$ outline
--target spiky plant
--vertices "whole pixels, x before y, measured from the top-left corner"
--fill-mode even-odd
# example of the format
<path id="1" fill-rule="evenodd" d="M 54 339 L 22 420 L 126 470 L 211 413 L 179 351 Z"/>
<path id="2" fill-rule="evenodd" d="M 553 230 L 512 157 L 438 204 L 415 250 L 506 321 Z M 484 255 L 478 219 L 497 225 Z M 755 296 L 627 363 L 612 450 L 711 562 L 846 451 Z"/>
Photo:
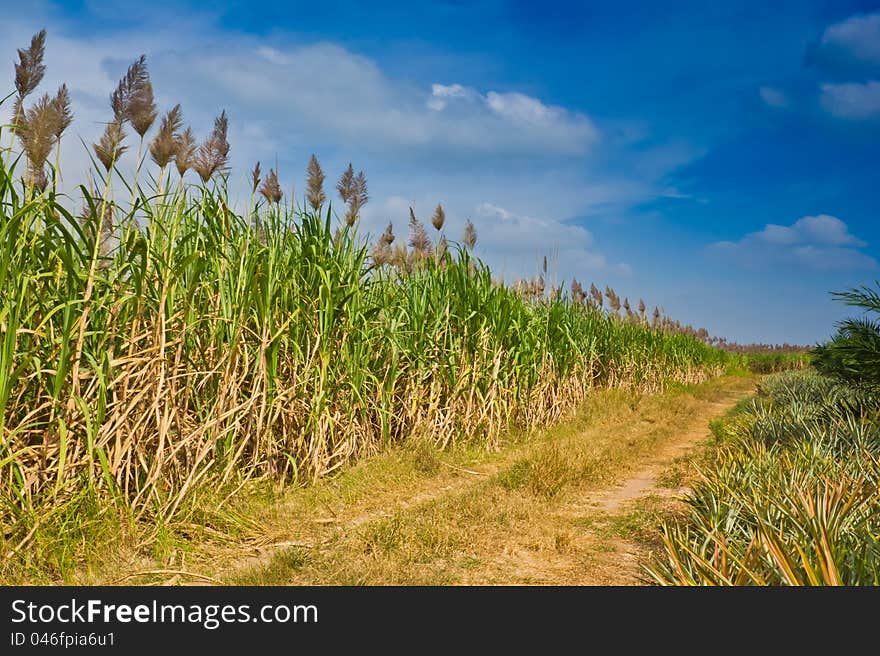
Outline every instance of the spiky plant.
<path id="1" fill-rule="evenodd" d="M 326 195 L 323 188 L 323 184 L 325 175 L 315 155 L 312 153 L 307 169 L 307 180 L 306 197 L 309 204 L 314 211 L 318 212 L 326 200 Z"/>
<path id="2" fill-rule="evenodd" d="M 816 347 L 813 352 L 815 366 L 819 371 L 853 385 L 873 389 L 880 389 L 880 319 L 880 283 L 875 283 L 876 289 L 866 286 L 857 287 L 844 292 L 833 293 L 833 297 L 847 305 L 860 309 L 866 316 L 847 318 L 837 324 L 837 332 L 831 340 Z"/>

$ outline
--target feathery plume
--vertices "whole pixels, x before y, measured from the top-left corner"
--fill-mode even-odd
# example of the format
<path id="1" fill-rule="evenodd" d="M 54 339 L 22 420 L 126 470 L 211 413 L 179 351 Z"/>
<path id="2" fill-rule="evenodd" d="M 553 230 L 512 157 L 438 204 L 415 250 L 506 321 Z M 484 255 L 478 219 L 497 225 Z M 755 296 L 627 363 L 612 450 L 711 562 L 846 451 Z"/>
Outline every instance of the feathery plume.
<path id="1" fill-rule="evenodd" d="M 349 226 L 353 225 L 357 218 L 362 207 L 367 203 L 369 199 L 366 179 L 363 171 L 359 171 L 358 175 L 355 177 L 349 201 L 349 209 L 346 218 L 346 222 Z"/>
<path id="2" fill-rule="evenodd" d="M 262 195 L 271 203 L 279 203 L 283 197 L 283 193 L 279 183 L 276 171 L 270 168 L 270 172 L 266 176 L 259 190 Z"/>
<path id="3" fill-rule="evenodd" d="M 261 177 L 261 165 L 258 160 L 252 172 L 252 193 L 256 193 L 260 183 Z"/>
<path id="4" fill-rule="evenodd" d="M 317 212 L 326 200 L 326 196 L 323 189 L 323 183 L 325 176 L 315 155 L 312 153 L 307 169 L 307 199 L 313 210 Z"/>
<path id="5" fill-rule="evenodd" d="M 468 249 L 473 250 L 475 246 L 477 239 L 477 234 L 474 226 L 472 222 L 468 219 L 466 223 L 463 238 L 463 243 Z"/>
<path id="6" fill-rule="evenodd" d="M 389 247 L 395 240 L 395 236 L 393 232 L 393 224 L 389 223 L 386 229 L 380 237 L 379 242 L 382 246 Z"/>
<path id="7" fill-rule="evenodd" d="M 191 128 L 187 127 L 183 133 L 175 137 L 175 163 L 180 176 L 183 177 L 186 172 L 193 167 L 195 161 L 196 149 L 196 144 L 195 137 Z"/>
<path id="8" fill-rule="evenodd" d="M 230 146 L 227 139 L 228 119 L 224 110 L 215 120 L 214 128 L 211 134 L 199 148 L 194 161 L 193 166 L 205 184 L 215 173 L 224 171 L 227 163 Z"/>
<path id="9" fill-rule="evenodd" d="M 418 257 L 428 256 L 432 251 L 432 245 L 430 239 L 424 226 L 421 222 L 417 220 L 411 207 L 410 209 L 410 218 L 409 227 L 410 231 L 409 244 L 413 249 Z"/>
<path id="10" fill-rule="evenodd" d="M 182 125 L 182 113 L 180 104 L 177 104 L 162 117 L 159 129 L 149 145 L 150 156 L 161 169 L 165 168 L 176 155 L 178 147 L 178 133 Z"/>
<path id="11" fill-rule="evenodd" d="M 26 128 L 26 119 L 21 96 L 16 96 L 13 102 L 11 124 L 11 131 L 13 134 L 17 134 Z"/>
<path id="12" fill-rule="evenodd" d="M 37 102 L 24 113 L 20 128 L 17 133 L 22 145 L 33 173 L 39 175 L 36 171 L 42 172 L 42 168 L 56 141 L 56 134 L 62 129 L 60 125 L 62 118 L 58 112 L 54 101 L 48 94 L 44 94 Z"/>
<path id="13" fill-rule="evenodd" d="M 129 111 L 132 99 L 149 81 L 149 77 L 146 66 L 146 55 L 142 55 L 130 65 L 126 73 L 120 80 L 116 88 L 110 96 L 111 106 L 115 117 L 120 123 L 130 119 Z"/>
<path id="14" fill-rule="evenodd" d="M 355 177 L 352 165 L 350 162 L 348 167 L 344 172 L 337 183 L 336 187 L 344 203 L 348 204 L 354 192 L 355 182 Z"/>
<path id="15" fill-rule="evenodd" d="M 18 49 L 19 63 L 15 64 L 15 87 L 21 100 L 34 91 L 41 81 L 45 73 L 45 66 L 43 62 L 45 47 L 46 30 L 43 29 L 32 37 L 31 44 L 28 49 Z"/>
<path id="16" fill-rule="evenodd" d="M 136 133 L 142 138 L 154 123 L 158 115 L 151 82 L 147 79 L 140 87 L 136 88 L 130 98 L 127 113 L 127 117 Z"/>
<path id="17" fill-rule="evenodd" d="M 441 204 L 438 204 L 433 215 L 431 220 L 432 224 L 437 231 L 441 230 L 445 221 L 445 213 L 443 209 Z"/>
<path id="18" fill-rule="evenodd" d="M 73 118 L 70 102 L 70 97 L 66 84 L 62 84 L 52 102 L 54 111 L 56 112 L 55 138 L 60 140 L 63 133 L 72 122 Z"/>
<path id="19" fill-rule="evenodd" d="M 398 243 L 392 250 L 391 264 L 392 264 L 401 270 L 408 270 L 409 266 L 409 257 L 406 245 L 403 243 Z"/>
<path id="20" fill-rule="evenodd" d="M 116 121 L 120 123 L 130 119 L 130 108 L 133 96 L 140 92 L 149 82 L 149 77 L 146 66 L 146 55 L 142 55 L 130 65 L 126 73 L 120 80 L 116 88 L 110 97 L 111 105 Z"/>
<path id="21" fill-rule="evenodd" d="M 619 297 L 615 293 L 611 299 L 610 306 L 615 313 L 619 312 L 621 305 Z"/>
<path id="22" fill-rule="evenodd" d="M 391 263 L 393 259 L 393 254 L 390 247 L 384 248 L 378 243 L 371 248 L 370 256 L 375 266 L 380 267 Z"/>
<path id="23" fill-rule="evenodd" d="M 589 292 L 592 299 L 596 306 L 596 307 L 601 308 L 603 305 L 603 297 L 599 289 L 595 285 L 594 283 L 591 283 L 590 291 Z"/>
<path id="24" fill-rule="evenodd" d="M 378 239 L 371 252 L 371 258 L 376 266 L 381 266 L 386 264 L 390 264 L 393 260 L 393 254 L 391 246 L 395 239 L 393 232 L 393 226 L 390 222 L 386 229 Z"/>
<path id="25" fill-rule="evenodd" d="M 94 144 L 93 147 L 96 155 L 108 173 L 127 148 L 127 146 L 122 145 L 125 135 L 122 122 L 115 120 L 106 125 L 105 130 L 98 143 Z"/>

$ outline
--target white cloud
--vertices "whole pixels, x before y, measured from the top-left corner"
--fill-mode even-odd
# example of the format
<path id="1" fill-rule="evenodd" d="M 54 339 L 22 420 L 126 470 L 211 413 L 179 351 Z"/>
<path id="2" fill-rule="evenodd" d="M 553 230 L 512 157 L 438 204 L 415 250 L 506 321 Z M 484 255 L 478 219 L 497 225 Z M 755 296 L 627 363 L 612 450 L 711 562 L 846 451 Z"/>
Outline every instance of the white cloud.
<path id="1" fill-rule="evenodd" d="M 475 209 L 478 220 L 479 244 L 490 253 L 503 253 L 503 257 L 491 256 L 486 259 L 501 272 L 516 277 L 536 274 L 545 254 L 551 262 L 551 277 L 555 275 L 556 281 L 573 276 L 583 278 L 592 274 L 608 273 L 610 269 L 606 256 L 595 250 L 593 234 L 584 227 L 550 218 L 538 218 L 520 214 L 490 202 L 481 202 Z M 612 269 L 618 274 L 631 272 L 627 264 L 621 262 Z"/>
<path id="2" fill-rule="evenodd" d="M 865 247 L 867 243 L 852 234 L 846 224 L 836 217 L 828 215 L 805 216 L 789 226 L 768 224 L 760 231 L 750 233 L 738 241 L 721 241 L 710 246 L 710 251 L 729 256 L 733 261 L 752 268 L 762 268 L 772 264 L 795 264 L 808 268 L 821 270 L 838 269 L 873 269 L 877 267 L 877 260 L 857 249 Z"/>
<path id="3" fill-rule="evenodd" d="M 217 32 L 197 21 L 183 21 L 141 30 L 122 30 L 80 38 L 47 21 L 49 28 L 46 53 L 47 75 L 38 92 L 53 91 L 64 80 L 71 89 L 75 121 L 63 152 L 64 170 L 80 181 L 91 163 L 78 138 L 90 144 L 96 140 L 110 115 L 108 96 L 128 64 L 144 51 L 162 112 L 180 101 L 186 122 L 201 136 L 209 130 L 214 116 L 224 109 L 229 113 L 232 167 L 240 176 L 258 159 L 273 159 L 277 154 L 332 148 L 386 155 L 399 152 L 408 157 L 454 157 L 475 163 L 481 157 L 579 157 L 587 154 L 598 134 L 589 118 L 579 113 L 552 107 L 523 94 L 482 94 L 457 84 L 422 87 L 390 78 L 371 60 L 330 42 L 302 44 L 281 40 L 265 43 L 243 34 Z M 0 27 L 0 61 L 13 61 L 16 47 L 26 46 L 35 28 L 6 21 Z M 136 147 L 131 147 L 120 165 L 131 168 Z M 0 108 L 0 122 L 5 122 L 11 102 Z M 501 111 L 487 103 L 490 96 L 503 104 Z M 448 102 L 457 100 L 455 108 L 447 107 Z"/>
<path id="4" fill-rule="evenodd" d="M 821 41 L 822 45 L 838 48 L 847 52 L 857 59 L 870 62 L 880 63 L 880 13 L 867 14 L 869 15 L 857 14 L 830 26 L 824 31 Z"/>
<path id="5" fill-rule="evenodd" d="M 431 95 L 426 104 L 431 109 L 435 111 L 443 111 L 452 99 L 459 98 L 473 100 L 478 94 L 471 89 L 466 88 L 459 84 L 446 85 L 434 83 L 432 87 Z"/>
<path id="6" fill-rule="evenodd" d="M 764 103 L 769 106 L 775 108 L 783 108 L 789 105 L 788 98 L 784 92 L 774 87 L 766 86 L 759 87 L 759 94 Z"/>
<path id="7" fill-rule="evenodd" d="M 880 81 L 873 80 L 863 83 L 822 84 L 820 102 L 826 111 L 839 118 L 853 120 L 863 120 L 880 116 Z"/>

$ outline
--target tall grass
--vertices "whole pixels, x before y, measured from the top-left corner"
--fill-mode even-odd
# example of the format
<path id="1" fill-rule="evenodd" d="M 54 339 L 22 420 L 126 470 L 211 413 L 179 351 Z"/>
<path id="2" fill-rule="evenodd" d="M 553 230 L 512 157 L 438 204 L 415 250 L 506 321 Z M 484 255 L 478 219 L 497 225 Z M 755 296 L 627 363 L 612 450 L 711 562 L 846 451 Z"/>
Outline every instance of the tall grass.
<path id="1" fill-rule="evenodd" d="M 417 436 L 443 446 L 467 439 L 491 444 L 506 428 L 533 428 L 556 420 L 576 406 L 594 386 L 631 386 L 652 392 L 672 381 L 695 382 L 719 372 L 732 357 L 688 335 L 668 333 L 556 294 L 530 299 L 492 280 L 489 270 L 469 253 L 477 234 L 470 223 L 464 246 L 450 244 L 427 257 L 403 257 L 406 266 L 383 265 L 357 230 L 356 214 L 368 197 L 363 173 L 351 178 L 345 217 L 337 219 L 322 193 L 323 173 L 315 159 L 310 165 L 309 205 L 296 210 L 283 204 L 274 169 L 260 191 L 268 200 L 235 210 L 230 204 L 223 173 L 228 149 L 225 113 L 197 153 L 191 131 L 180 134 L 179 106 L 167 115 L 149 149 L 160 175 L 142 171 L 143 129 L 136 181 L 129 186 L 116 170 L 123 122 L 132 120 L 132 97 L 146 106 L 150 123 L 157 117 L 151 91 L 142 98 L 131 68 L 114 96 L 114 121 L 96 151 L 105 171 L 94 171 L 96 184 L 79 187 L 75 199 L 57 195 L 53 178 L 37 185 L 33 160 L 22 180 L 15 159 L 0 158 L 0 518 L 6 556 L 19 555 L 42 525 L 67 526 L 76 504 L 115 509 L 149 525 L 187 518 L 194 512 L 189 500 L 204 490 L 234 490 L 245 480 L 261 478 L 292 485 L 333 472 L 348 462 Z M 173 151 L 181 178 L 174 186 L 167 168 Z M 202 181 L 194 186 L 183 179 L 193 165 Z M 82 201 L 77 217 L 67 207 Z M 126 187 L 119 202 L 114 187 Z"/>

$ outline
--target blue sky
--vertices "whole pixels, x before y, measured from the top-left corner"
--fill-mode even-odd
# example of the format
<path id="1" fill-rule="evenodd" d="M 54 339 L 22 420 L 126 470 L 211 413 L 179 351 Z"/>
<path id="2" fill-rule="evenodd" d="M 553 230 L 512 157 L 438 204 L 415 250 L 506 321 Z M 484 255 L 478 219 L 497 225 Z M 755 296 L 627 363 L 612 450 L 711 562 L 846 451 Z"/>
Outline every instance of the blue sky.
<path id="1" fill-rule="evenodd" d="M 234 187 L 238 189 L 255 161 L 279 167 L 283 186 L 298 195 L 310 153 L 316 152 L 331 180 L 351 161 L 368 175 L 371 199 L 364 212 L 362 230 L 376 233 L 392 220 L 403 237 L 410 204 L 426 221 L 438 201 L 447 209 L 449 238 L 457 239 L 467 218 L 474 220 L 479 236 L 477 251 L 506 280 L 535 274 L 544 255 L 549 255 L 553 280 L 609 284 L 622 296 L 663 307 L 670 316 L 738 341 L 815 343 L 826 338 L 848 310 L 831 300 L 828 292 L 879 279 L 880 209 L 880 2 L 626 3 L 445 2 L 421 3 L 315 3 L 261 2 L 174 3 L 34 2 L 30 11 L 7 11 L 0 32 L 0 62 L 7 61 L 11 91 L 14 52 L 42 27 L 48 28 L 46 91 L 64 80 L 71 88 L 77 119 L 73 127 L 87 143 L 94 139 L 109 114 L 107 96 L 131 60 L 145 52 L 162 109 L 180 101 L 187 121 L 202 136 L 222 108 L 229 112 Z M 62 150 L 66 178 L 89 161 L 80 143 Z"/>

